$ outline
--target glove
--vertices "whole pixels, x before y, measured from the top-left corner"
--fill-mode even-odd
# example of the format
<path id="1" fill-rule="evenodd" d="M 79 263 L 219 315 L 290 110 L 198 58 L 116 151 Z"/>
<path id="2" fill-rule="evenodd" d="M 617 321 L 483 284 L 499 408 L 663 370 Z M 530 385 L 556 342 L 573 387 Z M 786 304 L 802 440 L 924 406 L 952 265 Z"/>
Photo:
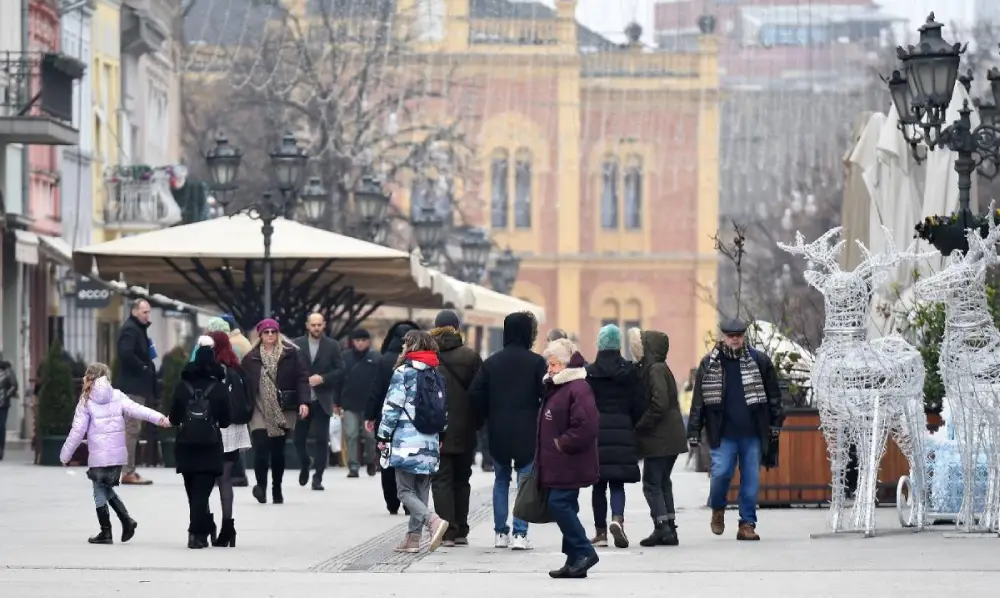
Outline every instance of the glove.
<path id="1" fill-rule="evenodd" d="M 770 429 L 771 435 L 773 438 L 777 438 L 780 435 L 781 429 L 780 427 L 773 427 L 773 425 Z"/>
<path id="2" fill-rule="evenodd" d="M 699 439 L 695 437 L 690 437 L 692 438 L 688 438 L 688 443 L 691 448 L 697 448 L 700 444 L 700 439 Z"/>

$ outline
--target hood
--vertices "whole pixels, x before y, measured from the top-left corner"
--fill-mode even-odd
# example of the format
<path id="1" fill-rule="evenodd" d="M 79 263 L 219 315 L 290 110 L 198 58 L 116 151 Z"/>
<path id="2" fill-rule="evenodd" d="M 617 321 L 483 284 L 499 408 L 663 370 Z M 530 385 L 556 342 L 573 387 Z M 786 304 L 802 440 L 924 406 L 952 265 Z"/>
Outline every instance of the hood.
<path id="1" fill-rule="evenodd" d="M 586 378 L 587 374 L 586 370 L 581 367 L 567 367 L 550 378 L 551 383 L 556 386 L 562 385 L 575 380 L 582 380 Z"/>
<path id="2" fill-rule="evenodd" d="M 454 328 L 449 326 L 433 328 L 429 333 L 435 340 L 438 344 L 439 352 L 447 352 L 458 348 L 464 345 L 464 340 L 461 334 Z"/>
<path id="3" fill-rule="evenodd" d="M 217 364 L 207 367 L 190 361 L 184 368 L 181 373 L 181 379 L 190 381 L 210 378 L 220 380 L 225 379 L 225 370 L 221 365 Z"/>
<path id="4" fill-rule="evenodd" d="M 413 330 L 419 330 L 420 326 L 415 322 L 407 320 L 395 322 L 389 329 L 379 350 L 383 353 L 401 353 L 403 346 L 403 338 L 408 331 Z"/>
<path id="5" fill-rule="evenodd" d="M 641 343 L 643 355 L 643 361 L 649 363 L 658 363 L 666 361 L 669 350 L 669 338 L 667 334 L 659 331 L 652 330 L 642 331 L 641 338 Z"/>
<path id="6" fill-rule="evenodd" d="M 114 395 L 115 390 L 107 377 L 102 377 L 95 381 L 91 389 L 89 396 L 89 400 L 102 405 L 110 403 Z"/>
<path id="7" fill-rule="evenodd" d="M 531 312 L 514 312 L 505 317 L 503 327 L 503 344 L 505 347 L 509 345 L 515 345 L 529 350 L 534 344 L 537 334 L 537 321 Z"/>
<path id="8" fill-rule="evenodd" d="M 630 377 L 635 376 L 635 368 L 633 364 L 622 357 L 619 351 L 615 350 L 608 350 L 604 351 L 599 351 L 594 362 L 586 366 L 587 375 L 592 378 L 612 379 L 618 381 L 625 381 Z"/>

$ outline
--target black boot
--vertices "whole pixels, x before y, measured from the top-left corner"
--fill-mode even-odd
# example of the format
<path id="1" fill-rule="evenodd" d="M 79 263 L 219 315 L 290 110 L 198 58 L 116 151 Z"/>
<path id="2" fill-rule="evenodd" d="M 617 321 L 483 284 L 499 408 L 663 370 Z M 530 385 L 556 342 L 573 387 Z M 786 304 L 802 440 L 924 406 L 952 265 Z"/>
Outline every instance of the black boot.
<path id="1" fill-rule="evenodd" d="M 126 543 L 134 536 L 137 526 L 137 522 L 131 518 L 124 504 L 117 495 L 107 502 L 114 511 L 121 522 L 122 528 L 121 542 Z"/>
<path id="2" fill-rule="evenodd" d="M 217 538 L 213 540 L 213 546 L 220 547 L 236 547 L 236 533 L 233 519 L 222 519 L 222 525 Z"/>
<path id="3" fill-rule="evenodd" d="M 111 526 L 110 515 L 107 505 L 96 509 L 97 516 L 100 527 L 100 532 L 96 535 L 88 539 L 88 543 L 95 544 L 113 544 L 112 530 Z"/>
<path id="4" fill-rule="evenodd" d="M 259 485 L 255 485 L 252 489 L 252 494 L 255 499 L 261 504 L 265 504 L 267 502 L 266 493 L 266 487 Z"/>
<path id="5" fill-rule="evenodd" d="M 203 548 L 200 542 L 198 537 L 195 533 L 189 532 L 188 537 L 188 542 L 187 547 L 190 549 L 199 549 Z"/>
<path id="6" fill-rule="evenodd" d="M 215 545 L 218 535 L 218 529 L 216 524 L 214 520 L 214 515 L 210 511 L 206 516 L 206 528 L 204 531 L 208 532 L 208 535 L 211 540 L 212 545 Z"/>
<path id="7" fill-rule="evenodd" d="M 646 538 L 640 540 L 640 545 L 644 547 L 663 546 L 675 546 L 679 544 L 678 537 L 676 531 L 676 525 L 673 520 L 669 520 L 656 523 L 653 532 Z"/>
<path id="8" fill-rule="evenodd" d="M 283 504 L 283 496 L 282 489 L 280 485 L 276 484 L 272 486 L 272 504 Z"/>
<path id="9" fill-rule="evenodd" d="M 662 539 L 661 544 L 667 546 L 675 546 L 679 545 L 679 538 L 677 532 L 677 526 L 674 520 L 671 519 L 666 522 L 663 528 Z"/>
<path id="10" fill-rule="evenodd" d="M 196 532 L 196 538 L 200 548 L 207 548 L 210 544 L 209 539 L 214 523 L 211 513 L 207 513 L 202 516 Z"/>

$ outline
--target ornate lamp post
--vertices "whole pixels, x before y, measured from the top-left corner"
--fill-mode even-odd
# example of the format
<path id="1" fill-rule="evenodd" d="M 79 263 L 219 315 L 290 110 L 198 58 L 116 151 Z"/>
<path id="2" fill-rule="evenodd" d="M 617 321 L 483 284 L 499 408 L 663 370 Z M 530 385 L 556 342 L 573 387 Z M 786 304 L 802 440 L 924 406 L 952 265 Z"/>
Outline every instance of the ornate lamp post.
<path id="1" fill-rule="evenodd" d="M 494 262 L 494 266 L 489 270 L 489 277 L 492 288 L 497 291 L 504 294 L 509 294 L 513 288 L 518 273 L 521 260 L 508 247 L 504 252 L 497 256 Z"/>
<path id="2" fill-rule="evenodd" d="M 983 124 L 973 129 L 970 116 L 972 112 L 967 99 L 959 112 L 959 119 L 947 126 L 945 120 L 958 76 L 960 58 L 966 49 L 962 44 L 950 44 L 941 37 L 942 24 L 935 21 L 932 12 L 920 30 L 919 44 L 905 48 L 897 47 L 897 55 L 901 62 L 901 69 L 895 70 L 886 82 L 894 105 L 899 115 L 899 127 L 918 161 L 922 160 L 919 149 L 921 144 L 931 151 L 941 148 L 958 153 L 954 168 L 958 174 L 959 210 L 951 216 L 931 216 L 915 226 L 918 236 L 925 239 L 947 256 L 954 250 L 968 250 L 965 229 L 985 227 L 984 219 L 973 215 L 970 208 L 972 175 L 978 168 L 985 166 L 980 172 L 991 177 L 996 175 L 1000 158 L 1000 130 L 993 125 L 992 117 L 1000 103 L 1000 71 L 993 67 L 987 74 L 994 97 L 992 110 L 987 108 Z"/>
<path id="3" fill-rule="evenodd" d="M 287 215 L 295 206 L 295 193 L 300 183 L 308 157 L 298 146 L 292 133 L 286 133 L 279 147 L 269 154 L 276 181 L 281 194 L 280 198 L 274 198 L 270 192 L 265 192 L 260 201 L 242 206 L 233 213 L 245 213 L 252 218 L 261 221 L 264 246 L 263 267 L 264 288 L 263 293 L 264 315 L 269 316 L 272 312 L 271 307 L 272 267 L 270 254 L 274 220 Z M 206 160 L 218 201 L 223 207 L 230 205 L 236 186 L 236 179 L 243 154 L 240 150 L 231 147 L 223 134 L 216 138 L 216 147 L 209 151 Z"/>
<path id="4" fill-rule="evenodd" d="M 302 190 L 300 194 L 300 199 L 303 217 L 306 221 L 315 226 L 319 226 L 323 221 L 326 215 L 326 207 L 328 203 L 328 193 L 319 177 L 311 177 Z"/>
<path id="5" fill-rule="evenodd" d="M 478 284 L 483 278 L 492 248 L 492 243 L 486 231 L 480 228 L 471 228 L 466 231 L 460 242 L 462 261 L 461 267 L 463 280 Z"/>
<path id="6" fill-rule="evenodd" d="M 444 239 L 445 225 L 444 217 L 432 206 L 424 205 L 414 214 L 411 220 L 411 225 L 417 246 L 420 250 L 423 260 L 428 263 L 434 259 L 441 248 Z"/>
<path id="7" fill-rule="evenodd" d="M 387 210 L 392 198 L 384 192 L 381 184 L 372 175 L 364 175 L 358 187 L 354 192 L 354 201 L 360 226 L 368 240 L 375 241 L 386 217 Z"/>

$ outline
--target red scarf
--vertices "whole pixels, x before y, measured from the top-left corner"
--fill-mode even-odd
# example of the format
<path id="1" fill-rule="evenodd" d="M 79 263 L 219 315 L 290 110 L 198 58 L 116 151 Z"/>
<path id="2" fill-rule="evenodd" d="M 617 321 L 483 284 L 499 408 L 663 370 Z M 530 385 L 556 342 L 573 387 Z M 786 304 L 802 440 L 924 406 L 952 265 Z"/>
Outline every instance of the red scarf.
<path id="1" fill-rule="evenodd" d="M 412 351 L 406 354 L 406 359 L 412 361 L 424 363 L 426 365 L 432 367 L 437 367 L 439 364 L 439 360 L 437 352 L 433 351 Z"/>

